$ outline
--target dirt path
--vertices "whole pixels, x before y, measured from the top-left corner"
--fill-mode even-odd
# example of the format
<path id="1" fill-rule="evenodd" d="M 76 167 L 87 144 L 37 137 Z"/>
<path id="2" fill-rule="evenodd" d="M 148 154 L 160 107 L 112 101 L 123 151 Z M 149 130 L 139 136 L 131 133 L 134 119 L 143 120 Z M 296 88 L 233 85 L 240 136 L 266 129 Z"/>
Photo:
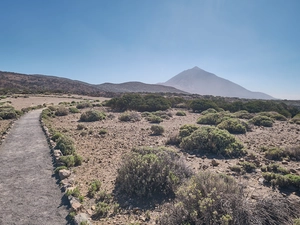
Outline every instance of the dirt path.
<path id="1" fill-rule="evenodd" d="M 50 155 L 50 151 L 44 134 L 40 126 L 39 117 L 41 110 L 30 112 L 17 121 L 14 125 L 7 138 L 0 147 L 0 225 L 49 225 L 61 225 L 67 223 L 66 217 L 68 213 L 67 209 L 62 203 L 62 199 L 63 195 L 60 190 L 53 175 L 53 170 L 52 159 Z"/>

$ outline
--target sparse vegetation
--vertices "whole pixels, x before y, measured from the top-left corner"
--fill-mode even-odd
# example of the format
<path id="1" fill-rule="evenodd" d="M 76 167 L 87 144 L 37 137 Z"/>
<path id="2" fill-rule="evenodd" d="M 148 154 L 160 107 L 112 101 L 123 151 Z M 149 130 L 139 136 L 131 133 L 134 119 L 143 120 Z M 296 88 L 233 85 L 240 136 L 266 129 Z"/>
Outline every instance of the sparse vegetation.
<path id="1" fill-rule="evenodd" d="M 92 104 L 89 102 L 81 102 L 77 104 L 76 107 L 78 109 L 88 108 L 92 107 Z"/>
<path id="2" fill-rule="evenodd" d="M 92 198 L 94 197 L 96 193 L 100 190 L 101 186 L 101 182 L 98 180 L 93 180 L 90 184 L 88 191 L 88 196 Z"/>
<path id="3" fill-rule="evenodd" d="M 74 114 L 75 113 L 80 113 L 80 110 L 79 109 L 74 107 L 70 107 L 69 110 L 69 112 Z"/>
<path id="4" fill-rule="evenodd" d="M 183 111 L 177 111 L 176 114 L 176 116 L 186 116 L 186 113 Z"/>
<path id="5" fill-rule="evenodd" d="M 61 106 L 57 108 L 55 112 L 55 115 L 58 116 L 65 116 L 69 114 L 69 109 L 64 106 Z"/>

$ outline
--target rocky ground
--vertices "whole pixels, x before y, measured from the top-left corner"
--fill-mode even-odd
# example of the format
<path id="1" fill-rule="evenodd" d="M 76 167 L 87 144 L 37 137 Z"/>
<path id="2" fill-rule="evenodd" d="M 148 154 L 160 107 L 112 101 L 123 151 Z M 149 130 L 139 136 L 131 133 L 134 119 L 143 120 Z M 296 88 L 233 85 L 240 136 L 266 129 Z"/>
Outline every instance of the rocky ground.
<path id="1" fill-rule="evenodd" d="M 106 120 L 95 122 L 88 122 L 84 123 L 79 121 L 80 113 L 66 116 L 51 118 L 51 127 L 73 138 L 76 146 L 76 152 L 83 157 L 83 164 L 72 169 L 72 174 L 71 178 L 75 186 L 79 187 L 80 193 L 84 196 L 83 203 L 86 212 L 93 216 L 95 208 L 95 201 L 97 197 L 93 198 L 89 198 L 87 194 L 89 185 L 93 180 L 100 180 L 102 184 L 101 190 L 108 194 L 112 194 L 115 182 L 117 170 L 119 166 L 123 155 L 128 152 L 134 147 L 141 146 L 164 146 L 169 138 L 178 133 L 180 127 L 185 124 L 195 124 L 200 115 L 186 110 L 186 116 L 176 116 L 177 109 L 168 110 L 173 115 L 171 118 L 160 123 L 160 125 L 164 127 L 165 131 L 162 136 L 152 136 L 150 128 L 152 124 L 145 119 L 135 122 L 122 122 L 118 119 L 120 113 L 112 112 L 107 108 L 103 107 L 99 107 L 95 109 L 105 111 L 108 116 Z M 261 147 L 269 147 L 276 146 L 280 147 L 293 146 L 300 146 L 300 125 L 292 124 L 287 121 L 276 121 L 272 128 L 254 126 L 251 132 L 241 135 L 235 135 L 244 145 L 249 155 L 242 158 L 230 159 L 215 155 L 192 155 L 182 152 L 178 147 L 170 146 L 168 147 L 175 149 L 184 159 L 191 169 L 195 172 L 205 170 L 214 171 L 217 173 L 224 173 L 233 176 L 239 184 L 245 188 L 245 195 L 252 201 L 273 194 L 283 195 L 289 198 L 295 198 L 299 199 L 298 192 L 292 189 L 285 192 L 281 192 L 265 184 L 262 175 L 261 168 L 276 161 L 266 159 Z M 93 221 L 93 224 L 128 224 L 132 223 L 149 224 L 155 224 L 156 218 L 160 215 L 163 205 L 157 205 L 148 211 L 136 210 L 130 207 L 118 214 L 99 219 Z M 257 167 L 250 173 L 240 174 L 231 170 L 230 167 L 246 161 L 253 162 Z M 295 161 L 290 161 L 284 160 L 277 163 L 296 174 L 300 174 L 300 163 Z M 107 134 L 98 134 L 103 129 L 107 130 Z M 84 129 L 78 129 L 79 124 L 83 125 Z M 150 220 L 146 222 L 145 218 L 150 216 Z M 88 109 L 83 109 L 82 112 Z"/>

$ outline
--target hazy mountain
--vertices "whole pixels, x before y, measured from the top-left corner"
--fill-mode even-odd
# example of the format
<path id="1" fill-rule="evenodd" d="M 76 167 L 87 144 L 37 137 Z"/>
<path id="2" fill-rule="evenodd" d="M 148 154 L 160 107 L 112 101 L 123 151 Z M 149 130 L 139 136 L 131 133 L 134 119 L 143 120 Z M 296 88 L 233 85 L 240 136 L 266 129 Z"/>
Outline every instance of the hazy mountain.
<path id="1" fill-rule="evenodd" d="M 104 91 L 111 92 L 138 92 L 157 93 L 187 93 L 185 92 L 177 89 L 173 87 L 155 84 L 147 84 L 140 82 L 126 82 L 121 84 L 105 83 L 97 85 L 96 84 L 97 87 Z"/>
<path id="2" fill-rule="evenodd" d="M 253 99 L 274 99 L 273 97 L 264 93 L 258 92 L 253 92 L 246 89 L 241 86 L 230 81 L 217 76 L 216 75 L 203 70 L 195 66 L 194 68 L 186 70 L 182 72 L 170 79 L 166 82 L 161 84 L 177 88 L 184 91 L 191 93 L 203 95 L 208 95 L 229 97 L 233 97 Z"/>

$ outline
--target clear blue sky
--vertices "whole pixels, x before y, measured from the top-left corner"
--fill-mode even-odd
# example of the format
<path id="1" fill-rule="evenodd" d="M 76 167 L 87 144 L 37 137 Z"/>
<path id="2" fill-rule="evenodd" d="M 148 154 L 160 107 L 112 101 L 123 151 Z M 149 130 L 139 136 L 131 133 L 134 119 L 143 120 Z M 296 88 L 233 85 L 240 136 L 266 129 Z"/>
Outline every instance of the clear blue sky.
<path id="1" fill-rule="evenodd" d="M 250 90 L 264 92 L 278 98 L 300 99 L 300 0 L 295 0 L 0 0 L 0 70 L 32 74 L 42 74 L 60 76 L 96 84 L 107 82 L 119 83 L 129 81 L 139 81 L 147 83 L 164 82 L 182 71 L 196 66 L 241 85 Z"/>

